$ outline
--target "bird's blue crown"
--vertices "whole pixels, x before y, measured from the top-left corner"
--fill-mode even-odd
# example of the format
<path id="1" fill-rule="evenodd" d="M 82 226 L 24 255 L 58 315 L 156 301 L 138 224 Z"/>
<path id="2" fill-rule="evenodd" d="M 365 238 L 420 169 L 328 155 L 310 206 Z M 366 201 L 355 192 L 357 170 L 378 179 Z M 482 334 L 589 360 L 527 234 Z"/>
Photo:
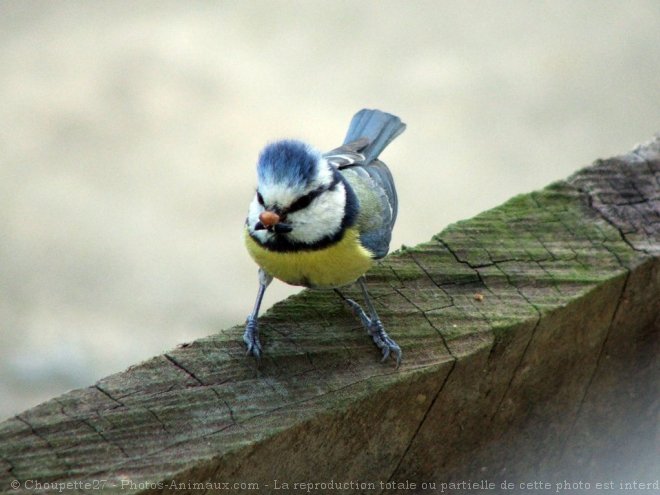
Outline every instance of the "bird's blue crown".
<path id="1" fill-rule="evenodd" d="M 317 169 L 321 154 L 302 141 L 294 140 L 282 140 L 267 145 L 262 151 L 259 157 L 257 168 L 259 182 L 281 183 L 292 187 L 301 185 L 305 187 L 317 174 Z"/>

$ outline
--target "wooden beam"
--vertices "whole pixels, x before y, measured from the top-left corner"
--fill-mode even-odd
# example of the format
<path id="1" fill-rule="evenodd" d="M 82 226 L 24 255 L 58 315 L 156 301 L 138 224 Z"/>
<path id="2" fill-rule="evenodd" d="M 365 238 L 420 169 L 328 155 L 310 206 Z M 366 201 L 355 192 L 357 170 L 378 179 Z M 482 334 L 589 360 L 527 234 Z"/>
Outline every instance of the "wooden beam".
<path id="1" fill-rule="evenodd" d="M 322 493 L 334 490 L 329 483 L 343 483 L 343 493 L 398 493 L 397 483 L 417 484 L 483 481 L 498 483 L 540 480 L 554 483 L 572 475 L 578 481 L 640 480 L 658 470 L 653 453 L 658 410 L 658 336 L 660 303 L 660 137 L 623 156 L 601 161 L 540 191 L 515 197 L 501 206 L 450 226 L 427 242 L 392 254 L 368 274 L 369 286 L 387 330 L 405 351 L 401 367 L 380 363 L 380 355 L 351 313 L 331 291 L 305 291 L 274 306 L 260 321 L 265 354 L 260 366 L 245 356 L 240 325 L 180 347 L 81 389 L 60 396 L 0 423 L 0 491 L 31 494 L 38 490 L 92 493 L 98 488 L 125 494 L 167 492 L 175 482 L 182 493 L 203 493 L 204 488 L 232 488 L 232 493 L 307 492 L 306 488 Z M 305 482 L 327 483 L 322 486 L 292 485 Z M 345 292 L 359 300 L 357 287 Z"/>

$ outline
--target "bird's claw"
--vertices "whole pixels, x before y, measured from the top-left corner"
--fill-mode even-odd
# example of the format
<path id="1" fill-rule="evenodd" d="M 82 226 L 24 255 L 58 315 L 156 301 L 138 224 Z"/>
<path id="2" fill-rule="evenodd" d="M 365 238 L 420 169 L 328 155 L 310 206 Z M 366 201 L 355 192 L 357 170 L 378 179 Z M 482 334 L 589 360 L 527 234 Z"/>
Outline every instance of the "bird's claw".
<path id="1" fill-rule="evenodd" d="M 397 343 L 389 337 L 384 328 L 382 322 L 376 318 L 371 320 L 367 329 L 377 347 L 382 351 L 383 358 L 382 358 L 381 362 L 386 362 L 391 354 L 395 360 L 397 368 L 399 367 L 402 357 L 402 353 L 401 349 Z"/>
<path id="2" fill-rule="evenodd" d="M 259 338 L 259 333 L 257 319 L 248 317 L 243 338 L 246 345 L 246 355 L 251 355 L 258 360 L 260 359 L 262 350 L 261 344 Z"/>
<path id="3" fill-rule="evenodd" d="M 382 323 L 379 318 L 369 318 L 358 303 L 351 299 L 346 299 L 353 312 L 361 321 L 377 347 L 381 350 L 383 357 L 380 362 L 386 362 L 391 354 L 395 359 L 397 368 L 399 367 L 402 357 L 402 353 L 401 349 L 397 343 L 389 337 Z"/>

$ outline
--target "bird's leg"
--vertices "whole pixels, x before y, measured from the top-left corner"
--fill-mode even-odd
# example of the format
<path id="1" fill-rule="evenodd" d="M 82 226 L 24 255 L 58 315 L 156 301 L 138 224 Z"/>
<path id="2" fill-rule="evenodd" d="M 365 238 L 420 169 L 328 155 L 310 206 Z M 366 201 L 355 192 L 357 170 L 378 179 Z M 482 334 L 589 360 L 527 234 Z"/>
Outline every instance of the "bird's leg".
<path id="1" fill-rule="evenodd" d="M 247 317 L 245 331 L 243 336 L 243 340 L 247 347 L 247 355 L 252 355 L 258 359 L 260 358 L 262 349 L 259 338 L 258 322 L 257 320 L 259 311 L 264 294 L 267 287 L 271 282 L 273 277 L 265 272 L 263 269 L 259 269 L 259 287 L 254 307 L 252 311 Z"/>
<path id="2" fill-rule="evenodd" d="M 361 288 L 369 315 L 366 313 L 358 303 L 351 299 L 345 298 L 339 291 L 335 290 L 346 302 L 351 308 L 354 314 L 358 317 L 378 348 L 380 349 L 383 355 L 383 362 L 392 354 L 396 360 L 397 368 L 402 360 L 402 351 L 395 341 L 390 338 L 386 332 L 382 323 L 372 303 L 366 287 L 366 282 L 364 277 L 359 277 L 358 282 Z"/>

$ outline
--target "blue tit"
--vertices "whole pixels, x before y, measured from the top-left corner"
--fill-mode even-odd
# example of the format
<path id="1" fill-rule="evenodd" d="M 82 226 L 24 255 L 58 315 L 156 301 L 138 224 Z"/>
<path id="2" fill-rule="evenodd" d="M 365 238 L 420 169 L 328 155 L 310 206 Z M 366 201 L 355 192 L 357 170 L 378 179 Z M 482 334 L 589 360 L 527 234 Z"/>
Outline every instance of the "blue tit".
<path id="1" fill-rule="evenodd" d="M 364 276 L 374 262 L 387 254 L 397 213 L 397 196 L 392 176 L 387 166 L 377 158 L 385 147 L 406 128 L 397 116 L 377 110 L 362 109 L 353 118 L 342 146 L 324 154 L 298 140 L 283 140 L 269 144 L 261 151 L 257 166 L 258 184 L 255 196 L 250 205 L 244 232 L 247 251 L 259 266 L 259 289 L 253 310 L 248 317 L 243 339 L 247 347 L 247 353 L 259 358 L 261 354 L 257 317 L 265 290 L 274 277 L 290 284 L 312 288 L 333 289 L 343 298 L 338 288 L 357 281 L 365 298 L 366 311 L 352 299 L 344 299 L 361 321 L 386 360 L 391 354 L 399 365 L 402 355 L 400 347 L 388 336 L 369 297 Z"/>

